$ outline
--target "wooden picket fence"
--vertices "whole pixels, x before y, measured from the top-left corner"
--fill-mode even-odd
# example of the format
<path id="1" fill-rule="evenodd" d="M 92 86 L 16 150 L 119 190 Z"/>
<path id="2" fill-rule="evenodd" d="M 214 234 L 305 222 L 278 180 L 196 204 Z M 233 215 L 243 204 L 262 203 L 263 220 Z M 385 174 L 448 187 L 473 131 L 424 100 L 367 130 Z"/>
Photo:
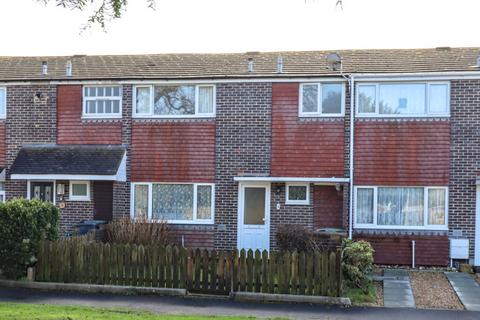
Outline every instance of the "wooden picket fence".
<path id="1" fill-rule="evenodd" d="M 36 272 L 36 281 L 120 285 L 150 287 L 184 288 L 191 292 L 198 292 L 214 294 L 226 294 L 239 291 L 286 294 L 341 296 L 341 251 L 319 251 L 310 253 L 253 251 L 240 250 L 224 251 L 192 249 L 174 246 L 146 246 L 106 244 L 95 242 L 61 240 L 54 242 L 45 242 L 40 245 Z"/>

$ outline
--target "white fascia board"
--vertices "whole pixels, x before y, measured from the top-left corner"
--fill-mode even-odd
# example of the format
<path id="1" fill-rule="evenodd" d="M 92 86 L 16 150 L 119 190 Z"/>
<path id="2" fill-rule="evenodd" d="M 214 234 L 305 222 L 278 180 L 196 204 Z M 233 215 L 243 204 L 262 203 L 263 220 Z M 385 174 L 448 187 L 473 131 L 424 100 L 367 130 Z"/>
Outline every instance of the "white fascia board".
<path id="1" fill-rule="evenodd" d="M 60 174 L 12 174 L 10 178 L 12 180 L 80 180 L 101 181 L 117 181 L 117 175 L 82 175 Z"/>
<path id="2" fill-rule="evenodd" d="M 422 80 L 426 81 L 431 80 L 450 80 L 473 79 L 480 79 L 480 71 L 465 71 L 463 72 L 430 72 L 408 73 L 359 73 L 355 74 L 355 82 L 370 81 L 374 82 L 377 81 L 409 81 Z"/>
<path id="3" fill-rule="evenodd" d="M 118 169 L 117 172 L 115 181 L 124 182 L 128 181 L 127 180 L 126 173 L 126 162 L 127 158 L 126 151 L 125 151 Z"/>
<path id="4" fill-rule="evenodd" d="M 241 182 L 298 182 L 321 183 L 347 183 L 350 181 L 349 178 L 338 178 L 334 177 L 328 178 L 324 178 L 302 177 L 234 177 L 234 181 Z"/>

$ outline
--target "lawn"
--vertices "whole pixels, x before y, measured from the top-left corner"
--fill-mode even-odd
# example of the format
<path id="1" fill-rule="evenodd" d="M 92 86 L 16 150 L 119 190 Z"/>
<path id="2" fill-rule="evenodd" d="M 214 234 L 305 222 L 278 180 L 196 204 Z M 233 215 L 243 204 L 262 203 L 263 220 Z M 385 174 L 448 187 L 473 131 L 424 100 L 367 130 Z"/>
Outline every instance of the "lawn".
<path id="1" fill-rule="evenodd" d="M 255 319 L 252 317 L 224 317 L 180 315 L 159 315 L 147 312 L 137 311 L 121 308 L 112 309 L 70 306 L 42 305 L 36 304 L 0 303 L 0 319 L 5 320 L 96 320 L 171 320 L 193 320 L 200 319 L 231 320 L 240 320 Z"/>

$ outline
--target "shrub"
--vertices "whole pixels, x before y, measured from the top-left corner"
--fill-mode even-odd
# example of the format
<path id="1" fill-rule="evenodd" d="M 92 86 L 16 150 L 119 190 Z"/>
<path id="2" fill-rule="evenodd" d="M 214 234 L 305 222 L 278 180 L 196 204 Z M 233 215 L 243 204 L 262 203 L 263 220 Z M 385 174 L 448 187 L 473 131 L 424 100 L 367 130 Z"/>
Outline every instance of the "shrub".
<path id="1" fill-rule="evenodd" d="M 17 279 L 25 274 L 26 268 L 34 264 L 36 260 L 35 257 L 41 240 L 54 240 L 58 238 L 58 223 L 59 215 L 58 210 L 53 204 L 37 200 L 16 199 L 0 204 L 0 269 L 7 278 Z"/>
<path id="2" fill-rule="evenodd" d="M 373 255 L 374 251 L 370 243 L 362 240 L 358 241 L 354 241 L 346 238 L 343 242 L 343 253 L 342 264 L 344 281 L 346 286 L 355 288 L 359 288 L 363 290 L 368 290 L 371 281 L 368 275 L 372 271 L 373 265 Z"/>
<path id="3" fill-rule="evenodd" d="M 164 245 L 168 245 L 168 225 L 163 221 L 149 221 L 145 218 L 139 218 L 134 220 L 129 217 L 115 219 L 106 226 L 106 239 L 108 243 L 126 244 L 149 245 L 153 244 Z"/>
<path id="4" fill-rule="evenodd" d="M 299 252 L 304 251 L 311 251 L 316 249 L 316 244 L 312 232 L 308 230 L 301 225 L 290 224 L 292 225 L 282 225 L 278 227 L 276 235 L 277 244 L 278 248 L 282 251 L 288 250 L 289 251 L 295 251 L 295 250 Z"/>

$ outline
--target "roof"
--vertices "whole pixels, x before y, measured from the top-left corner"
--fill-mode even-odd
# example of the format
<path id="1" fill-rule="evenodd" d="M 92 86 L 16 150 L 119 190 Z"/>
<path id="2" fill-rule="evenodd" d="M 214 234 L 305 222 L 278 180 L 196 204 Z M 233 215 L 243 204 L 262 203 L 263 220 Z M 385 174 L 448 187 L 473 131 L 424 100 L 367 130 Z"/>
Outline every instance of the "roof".
<path id="1" fill-rule="evenodd" d="M 29 145 L 21 148 L 11 168 L 10 173 L 13 179 L 13 175 L 79 175 L 112 176 L 117 175 L 125 154 L 125 148 L 122 146 L 114 145 Z"/>
<path id="2" fill-rule="evenodd" d="M 416 49 L 337 50 L 323 51 L 271 52 L 216 54 L 162 54 L 140 55 L 89 55 L 34 57 L 0 57 L 0 81 L 33 80 L 111 80 L 134 79 L 193 79 L 263 77 L 281 77 L 327 75 L 339 74 L 328 69 L 326 63 L 326 54 L 337 52 L 343 59 L 343 72 L 348 73 L 407 73 L 461 71 L 480 71 L 475 62 L 480 53 L 480 48 L 446 48 Z M 283 57 L 283 74 L 277 74 L 276 63 L 278 55 Z M 247 73 L 247 58 L 254 58 L 254 73 Z M 70 60 L 73 66 L 73 77 L 66 77 L 66 63 Z M 41 75 L 43 61 L 48 62 L 48 75 Z"/>

